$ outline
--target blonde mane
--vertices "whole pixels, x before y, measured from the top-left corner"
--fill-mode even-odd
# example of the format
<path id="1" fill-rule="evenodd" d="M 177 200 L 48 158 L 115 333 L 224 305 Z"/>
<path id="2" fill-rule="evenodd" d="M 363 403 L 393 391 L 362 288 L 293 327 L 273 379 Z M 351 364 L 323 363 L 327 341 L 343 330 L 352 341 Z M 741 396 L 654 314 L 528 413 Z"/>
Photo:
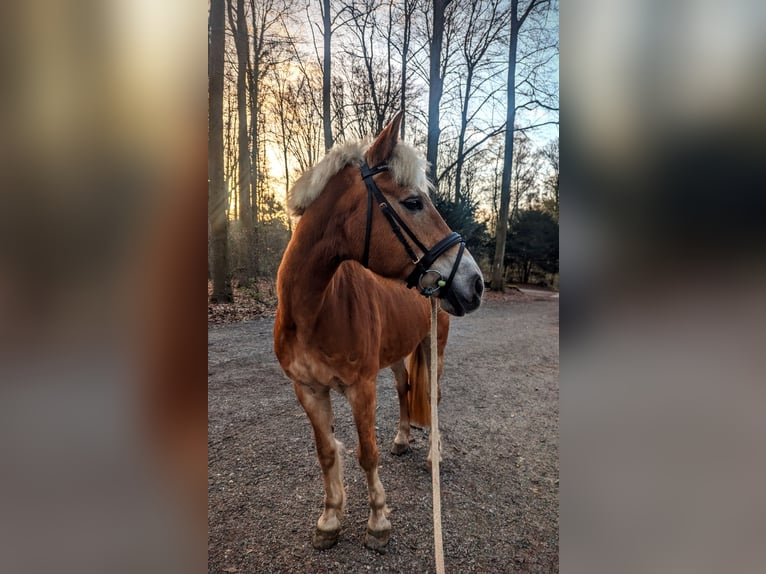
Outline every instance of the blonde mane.
<path id="1" fill-rule="evenodd" d="M 302 215 L 311 203 L 322 193 L 330 179 L 348 165 L 362 165 L 371 142 L 363 139 L 363 141 L 350 142 L 334 146 L 319 163 L 304 172 L 291 189 L 288 199 L 288 208 L 292 216 Z M 391 175 L 398 185 L 427 194 L 432 186 L 426 175 L 429 165 L 422 152 L 407 143 L 399 141 L 394 148 L 391 158 L 387 163 Z"/>

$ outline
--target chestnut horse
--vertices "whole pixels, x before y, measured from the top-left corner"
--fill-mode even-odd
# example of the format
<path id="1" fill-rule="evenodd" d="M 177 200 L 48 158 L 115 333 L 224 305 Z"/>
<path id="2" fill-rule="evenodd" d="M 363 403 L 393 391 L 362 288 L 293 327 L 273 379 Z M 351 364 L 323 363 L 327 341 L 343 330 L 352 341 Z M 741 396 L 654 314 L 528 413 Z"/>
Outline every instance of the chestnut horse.
<path id="1" fill-rule="evenodd" d="M 398 139 L 401 117 L 400 112 L 372 143 L 356 142 L 336 146 L 315 166 L 304 173 L 291 190 L 288 205 L 294 215 L 301 215 L 277 273 L 278 306 L 274 329 L 275 353 L 312 425 L 325 488 L 324 508 L 312 540 L 315 549 L 329 548 L 337 541 L 345 502 L 342 463 L 342 445 L 335 439 L 329 389 L 334 389 L 348 398 L 359 437 L 358 460 L 366 475 L 371 510 L 364 545 L 380 551 L 387 544 L 391 531 L 384 490 L 378 475 L 378 452 L 375 433 L 376 381 L 379 370 L 393 365 L 400 402 L 400 425 L 393 451 L 407 450 L 408 419 L 420 409 L 417 397 L 411 396 L 409 409 L 403 397 L 418 377 L 427 347 L 430 319 L 428 300 L 403 286 L 418 287 L 421 294 L 439 296 L 444 310 L 458 317 L 479 308 L 483 287 L 481 272 L 458 234 L 452 233 L 429 199 L 424 155 Z M 448 321 L 443 313 L 439 342 L 440 356 L 446 342 Z M 410 355 L 408 383 L 402 359 Z"/>

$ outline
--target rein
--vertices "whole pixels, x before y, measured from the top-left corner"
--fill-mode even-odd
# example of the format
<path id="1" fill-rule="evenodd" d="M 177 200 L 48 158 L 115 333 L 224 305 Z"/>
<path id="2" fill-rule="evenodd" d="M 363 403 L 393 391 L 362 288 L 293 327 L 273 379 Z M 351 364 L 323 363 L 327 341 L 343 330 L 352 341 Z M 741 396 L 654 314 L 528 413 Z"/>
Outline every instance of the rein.
<path id="1" fill-rule="evenodd" d="M 440 488 L 439 451 L 440 437 L 438 423 L 438 369 L 437 328 L 438 299 L 431 296 L 444 289 L 443 293 L 448 293 L 465 248 L 465 242 L 458 233 L 452 232 L 430 249 L 427 249 L 388 202 L 374 181 L 372 176 L 388 170 L 388 166 L 380 165 L 370 168 L 365 161 L 360 167 L 362 178 L 366 185 L 368 200 L 366 220 L 365 241 L 362 264 L 368 268 L 374 199 L 377 203 L 390 225 L 395 235 L 402 245 L 415 268 L 407 278 L 407 287 L 411 288 L 417 285 L 421 294 L 431 299 L 431 361 L 430 365 L 431 397 L 431 436 L 430 455 L 432 467 L 432 486 L 435 564 L 437 574 L 444 574 L 444 559 L 441 512 Z M 440 272 L 429 268 L 437 259 L 449 249 L 457 244 L 461 245 L 448 278 L 445 282 Z M 427 274 L 436 274 L 436 279 L 431 287 L 423 286 L 422 281 Z M 407 240 L 405 234 L 423 253 L 422 257 L 417 256 L 413 248 Z"/>
<path id="2" fill-rule="evenodd" d="M 465 242 L 458 233 L 452 232 L 430 249 L 427 249 L 388 202 L 374 181 L 372 176 L 388 170 L 388 166 L 383 164 L 370 168 L 365 161 L 360 167 L 362 178 L 366 185 L 368 199 L 365 236 L 365 243 L 362 261 L 363 266 L 368 268 L 372 224 L 373 200 L 377 201 L 379 207 L 389 223 L 395 235 L 402 245 L 415 268 L 406 280 L 408 289 L 418 285 L 421 294 L 428 297 L 443 289 L 446 294 L 450 289 L 465 248 Z M 440 272 L 429 268 L 439 257 L 452 247 L 459 244 L 460 247 L 448 278 L 445 282 Z M 422 284 L 423 278 L 429 274 L 437 275 L 432 287 L 427 287 Z M 415 245 L 424 253 L 419 258 L 405 237 L 405 233 Z"/>
<path id="3" fill-rule="evenodd" d="M 439 304 L 437 298 L 431 297 L 431 344 L 430 348 L 431 360 L 430 370 L 431 390 L 431 437 L 430 454 L 432 466 L 432 489 L 434 532 L 435 565 L 437 574 L 444 574 L 444 556 L 441 518 L 439 450 L 440 440 L 438 421 L 438 362 L 437 339 L 437 315 Z"/>

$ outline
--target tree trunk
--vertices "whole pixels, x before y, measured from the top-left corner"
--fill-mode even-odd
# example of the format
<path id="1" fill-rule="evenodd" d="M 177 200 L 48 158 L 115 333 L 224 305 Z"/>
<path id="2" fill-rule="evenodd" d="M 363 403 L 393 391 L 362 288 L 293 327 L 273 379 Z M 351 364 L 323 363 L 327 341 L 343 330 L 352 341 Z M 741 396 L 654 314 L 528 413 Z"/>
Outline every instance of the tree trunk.
<path id="1" fill-rule="evenodd" d="M 231 114 L 229 112 L 228 118 L 225 124 L 224 151 L 225 155 L 224 162 L 224 183 L 227 194 L 231 193 L 231 183 L 236 176 L 237 169 L 235 165 L 234 142 L 231 132 L 232 124 Z M 239 219 L 239 203 L 236 191 L 232 194 L 233 204 L 233 218 Z M 228 95 L 227 106 L 227 110 L 233 109 L 233 103 L 231 91 Z"/>
<path id="2" fill-rule="evenodd" d="M 411 21 L 412 11 L 409 0 L 405 0 L 404 9 L 404 27 L 402 53 L 401 80 L 401 102 L 400 107 L 402 114 L 400 129 L 400 139 L 405 140 L 406 104 L 407 68 L 407 62 L 411 31 Z"/>
<path id="3" fill-rule="evenodd" d="M 436 185 L 437 179 L 438 142 L 440 133 L 439 120 L 439 111 L 443 88 L 443 82 L 440 69 L 442 44 L 444 29 L 444 17 L 446 4 L 450 0 L 433 0 L 433 26 L 429 60 L 429 90 L 427 144 L 427 159 L 431 166 L 431 174 L 432 180 Z"/>
<path id="4" fill-rule="evenodd" d="M 323 33 L 324 44 L 323 65 L 323 88 L 322 92 L 323 104 L 323 127 L 324 133 L 325 151 L 329 151 L 333 146 L 333 139 L 331 121 L 331 36 L 332 34 L 330 12 L 330 0 L 323 0 L 323 24 L 324 28 Z"/>
<path id="5" fill-rule="evenodd" d="M 259 203 L 258 198 L 259 182 L 261 175 L 257 158 L 258 150 L 260 145 L 259 138 L 259 113 L 260 85 L 259 80 L 261 72 L 260 69 L 260 55 L 255 52 L 254 57 L 251 75 L 250 96 L 249 102 L 250 106 L 250 138 L 252 142 L 252 147 L 250 151 L 251 176 L 250 217 L 249 229 L 254 229 L 259 217 Z"/>
<path id="6" fill-rule="evenodd" d="M 249 42 L 247 26 L 245 16 L 245 0 L 237 0 L 236 15 L 236 27 L 232 15 L 232 0 L 229 0 L 229 15 L 230 27 L 234 31 L 236 51 L 238 59 L 237 78 L 237 100 L 239 129 L 238 130 L 238 154 L 239 176 L 238 184 L 239 194 L 239 217 L 245 231 L 252 227 L 250 195 L 251 181 L 251 160 L 249 146 L 248 121 L 247 117 L 248 107 L 248 91 L 246 83 L 246 78 L 249 56 Z"/>
<path id="7" fill-rule="evenodd" d="M 289 197 L 290 181 L 289 173 L 288 144 L 288 137 L 287 119 L 286 114 L 284 92 L 280 96 L 280 100 L 278 103 L 280 126 L 282 143 L 281 145 L 282 157 L 284 166 L 285 186 L 285 203 Z M 288 214 L 287 218 L 288 228 L 291 235 L 292 235 L 291 217 Z"/>
<path id="8" fill-rule="evenodd" d="M 264 52 L 264 36 L 266 32 L 262 14 L 258 13 L 255 0 L 250 0 L 252 22 L 253 26 L 253 56 L 251 65 L 248 57 L 248 65 L 250 69 L 249 101 L 250 107 L 250 139 L 252 143 L 250 153 L 251 174 L 250 178 L 251 184 L 250 206 L 251 206 L 250 222 L 248 229 L 255 231 L 255 225 L 259 219 L 259 194 L 261 173 L 259 169 L 258 156 L 257 156 L 260 144 L 259 137 L 259 112 L 261 103 L 260 96 L 260 82 L 262 74 L 261 60 Z M 254 262 L 256 253 L 251 253 L 251 258 Z"/>
<path id="9" fill-rule="evenodd" d="M 522 283 L 525 284 L 529 284 L 529 280 L 531 269 L 531 265 L 532 265 L 531 261 L 528 260 L 524 262 L 523 267 Z"/>
<path id="10" fill-rule="evenodd" d="M 460 131 L 458 141 L 457 161 L 456 165 L 455 184 L 455 203 L 459 205 L 461 198 L 462 169 L 464 160 L 465 148 L 465 142 L 467 127 L 468 106 L 470 101 L 470 93 L 473 75 L 473 67 L 469 66 L 467 72 L 466 84 L 464 97 L 462 105 Z"/>
<path id="11" fill-rule="evenodd" d="M 504 257 L 509 215 L 511 183 L 515 120 L 515 77 L 519 22 L 517 18 L 518 8 L 518 0 L 511 0 L 511 28 L 508 61 L 507 92 L 507 107 L 504 158 L 501 185 L 500 210 L 498 216 L 496 235 L 496 244 L 492 272 L 491 289 L 503 292 L 505 281 Z"/>
<path id="12" fill-rule="evenodd" d="M 228 261 L 226 199 L 227 195 L 224 184 L 223 155 L 223 93 L 224 71 L 225 21 L 225 0 L 211 0 L 209 23 L 209 124 L 209 139 L 208 152 L 209 202 L 208 209 L 211 234 L 213 289 L 210 302 L 233 302 L 231 285 L 228 273 Z"/>

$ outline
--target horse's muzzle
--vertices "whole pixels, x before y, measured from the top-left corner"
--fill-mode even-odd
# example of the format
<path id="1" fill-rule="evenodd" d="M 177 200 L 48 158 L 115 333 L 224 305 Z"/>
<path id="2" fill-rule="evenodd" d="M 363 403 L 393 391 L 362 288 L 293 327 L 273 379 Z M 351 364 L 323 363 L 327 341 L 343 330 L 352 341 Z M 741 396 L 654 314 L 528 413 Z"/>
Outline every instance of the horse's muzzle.
<path id="1" fill-rule="evenodd" d="M 481 274 L 475 274 L 470 280 L 465 282 L 465 287 L 461 289 L 462 285 L 458 281 L 454 282 L 451 289 L 442 295 L 442 308 L 447 312 L 456 316 L 462 316 L 475 310 L 480 306 L 484 288 L 484 280 Z"/>

